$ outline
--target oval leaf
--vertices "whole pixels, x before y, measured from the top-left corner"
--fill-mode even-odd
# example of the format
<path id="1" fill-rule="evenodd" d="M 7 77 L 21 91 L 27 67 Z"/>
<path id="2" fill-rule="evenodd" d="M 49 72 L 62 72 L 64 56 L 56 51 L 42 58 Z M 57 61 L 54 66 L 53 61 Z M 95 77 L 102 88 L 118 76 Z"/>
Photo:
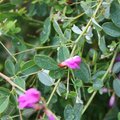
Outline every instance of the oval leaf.
<path id="1" fill-rule="evenodd" d="M 103 29 L 106 34 L 111 36 L 114 37 L 120 37 L 120 28 L 116 27 L 112 22 L 107 22 L 102 25 Z"/>
<path id="2" fill-rule="evenodd" d="M 120 27 L 120 5 L 117 1 L 113 1 L 115 2 L 112 2 L 110 9 L 110 16 L 113 22 L 116 26 Z"/>
<path id="3" fill-rule="evenodd" d="M 118 62 L 114 64 L 113 69 L 112 68 L 113 73 L 117 73 L 120 72 L 120 62 Z"/>
<path id="4" fill-rule="evenodd" d="M 60 37 L 62 41 L 63 42 L 67 41 L 67 40 L 64 35 L 57 21 L 54 19 L 53 24 L 53 26 L 55 30 L 58 34 Z"/>
<path id="5" fill-rule="evenodd" d="M 59 69 L 53 70 L 51 70 L 49 74 L 50 74 L 51 77 L 55 79 L 59 79 L 64 76 L 65 73 L 66 75 L 66 71 L 64 69 L 60 68 Z"/>
<path id="6" fill-rule="evenodd" d="M 65 120 L 74 120 L 74 114 L 73 107 L 70 105 L 66 105 L 64 112 L 64 116 Z"/>
<path id="7" fill-rule="evenodd" d="M 58 51 L 57 55 L 58 57 L 58 61 L 61 62 L 65 60 L 70 57 L 70 54 L 68 48 L 65 46 L 63 46 L 59 48 Z"/>
<path id="8" fill-rule="evenodd" d="M 75 70 L 74 72 L 75 76 L 77 79 L 81 79 L 83 82 L 88 83 L 90 80 L 90 72 L 88 67 L 85 63 L 81 63 L 80 65 L 80 69 Z"/>
<path id="9" fill-rule="evenodd" d="M 115 79 L 113 82 L 113 88 L 117 96 L 120 97 L 120 80 L 119 79 Z"/>
<path id="10" fill-rule="evenodd" d="M 6 97 L 0 97 L 0 113 L 3 113 L 6 109 L 9 103 L 9 97 L 8 96 Z"/>
<path id="11" fill-rule="evenodd" d="M 13 63 L 10 59 L 7 59 L 5 63 L 5 68 L 7 72 L 11 75 L 14 75 L 15 73 L 15 67 Z"/>
<path id="12" fill-rule="evenodd" d="M 58 69 L 58 66 L 56 62 L 51 58 L 47 56 L 43 55 L 36 55 L 34 58 L 35 63 L 40 67 L 47 70 L 54 70 Z"/>
<path id="13" fill-rule="evenodd" d="M 38 74 L 39 81 L 45 85 L 47 86 L 51 86 L 54 85 L 55 80 L 51 78 L 48 74 L 42 71 L 41 70 Z"/>
<path id="14" fill-rule="evenodd" d="M 39 71 L 41 69 L 33 62 L 35 61 L 31 60 L 26 62 L 25 62 L 22 67 L 22 71 L 21 69 L 22 74 L 27 75 L 32 73 L 35 72 Z"/>
<path id="15" fill-rule="evenodd" d="M 50 34 L 51 28 L 51 23 L 50 18 L 47 18 L 45 21 L 43 30 L 40 36 L 40 41 L 42 44 L 46 42 L 48 39 Z"/>
<path id="16" fill-rule="evenodd" d="M 18 78 L 15 78 L 14 83 L 21 87 L 21 88 L 25 89 L 25 81 L 22 77 L 22 80 L 20 77 L 16 77 Z M 23 92 L 20 92 L 22 91 L 16 88 L 16 92 L 20 95 L 21 94 L 23 94 Z"/>
<path id="17" fill-rule="evenodd" d="M 8 96 L 10 93 L 9 89 L 3 88 L 5 87 L 0 87 L 0 96 Z"/>

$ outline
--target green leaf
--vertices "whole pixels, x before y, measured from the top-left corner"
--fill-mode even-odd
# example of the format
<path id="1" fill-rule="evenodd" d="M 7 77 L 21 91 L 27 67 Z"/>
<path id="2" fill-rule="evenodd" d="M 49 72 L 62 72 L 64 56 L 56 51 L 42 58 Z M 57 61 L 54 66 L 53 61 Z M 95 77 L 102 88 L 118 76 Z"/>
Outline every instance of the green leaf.
<path id="1" fill-rule="evenodd" d="M 120 28 L 119 28 L 116 26 L 111 22 L 107 22 L 102 25 L 103 29 L 106 34 L 111 36 L 114 37 L 120 37 Z"/>
<path id="2" fill-rule="evenodd" d="M 61 94 L 66 92 L 66 88 L 64 84 L 61 82 L 60 82 L 57 88 L 56 92 L 61 96 Z"/>
<path id="3" fill-rule="evenodd" d="M 108 1 L 106 1 L 102 3 L 102 5 L 104 9 L 103 16 L 104 14 L 105 18 L 109 19 L 110 15 L 110 7 L 112 0 Z"/>
<path id="4" fill-rule="evenodd" d="M 118 114 L 118 120 L 120 120 L 120 111 Z"/>
<path id="5" fill-rule="evenodd" d="M 7 72 L 11 75 L 15 75 L 15 67 L 13 63 L 10 59 L 7 59 L 5 62 L 5 68 Z"/>
<path id="6" fill-rule="evenodd" d="M 113 88 L 117 96 L 120 97 L 120 80 L 119 79 L 115 79 L 113 82 Z"/>
<path id="7" fill-rule="evenodd" d="M 18 14 L 16 13 L 9 13 L 11 12 L 7 13 L 9 12 L 3 12 L 5 13 L 0 13 L 0 21 L 4 21 L 5 19 L 12 20 L 10 19 L 15 20 L 17 18 Z"/>
<path id="8" fill-rule="evenodd" d="M 47 56 L 43 55 L 35 55 L 34 60 L 35 63 L 40 67 L 47 70 L 54 70 L 58 69 L 58 66 L 56 62 L 51 58 Z"/>
<path id="9" fill-rule="evenodd" d="M 72 99 L 76 97 L 77 95 L 78 94 L 74 91 L 70 91 L 68 95 L 68 98 L 72 98 Z"/>
<path id="10" fill-rule="evenodd" d="M 92 77 L 92 80 L 95 80 L 99 78 L 100 80 L 106 72 L 107 71 L 100 71 L 96 72 Z"/>
<path id="11" fill-rule="evenodd" d="M 58 50 L 57 57 L 58 55 L 58 61 L 61 62 L 69 58 L 70 56 L 70 54 L 69 49 L 65 46 L 61 46 Z"/>
<path id="12" fill-rule="evenodd" d="M 0 87 L 0 96 L 8 96 L 10 93 L 9 89 L 3 88 L 5 87 Z"/>
<path id="13" fill-rule="evenodd" d="M 64 33 L 65 37 L 69 40 L 71 40 L 71 30 L 70 29 L 66 29 Z"/>
<path id="14" fill-rule="evenodd" d="M 89 92 L 87 93 L 92 93 L 94 91 L 93 87 L 89 87 L 87 91 Z"/>
<path id="15" fill-rule="evenodd" d="M 99 37 L 98 41 L 99 39 L 98 44 L 100 49 L 103 53 L 103 54 L 107 52 L 107 49 L 105 41 L 105 37 L 104 36 L 102 37 L 99 36 Z"/>
<path id="16" fill-rule="evenodd" d="M 19 5 L 23 3 L 23 0 L 10 0 L 11 3 L 15 5 Z"/>
<path id="17" fill-rule="evenodd" d="M 25 89 L 25 80 L 18 77 L 14 80 L 14 83 L 21 87 L 21 88 Z M 22 92 L 18 89 L 16 88 L 18 94 L 24 93 Z"/>
<path id="18" fill-rule="evenodd" d="M 22 66 L 21 73 L 25 74 L 26 75 L 31 74 L 31 73 L 39 71 L 40 69 L 35 63 L 33 60 L 32 60 L 25 62 Z"/>
<path id="19" fill-rule="evenodd" d="M 85 63 L 82 62 L 80 65 L 80 69 L 78 69 L 74 70 L 74 74 L 76 78 L 81 80 L 86 83 L 88 83 L 90 80 L 91 74 L 90 76 L 90 71 L 88 67 Z"/>
<path id="20" fill-rule="evenodd" d="M 38 77 L 40 82 L 47 86 L 51 86 L 54 85 L 55 80 L 48 75 L 50 74 L 45 73 L 47 72 L 41 71 L 39 72 L 38 73 Z"/>
<path id="21" fill-rule="evenodd" d="M 53 26 L 55 30 L 58 34 L 58 35 L 63 36 L 63 33 L 57 21 L 54 19 L 53 24 Z"/>
<path id="22" fill-rule="evenodd" d="M 81 6 L 87 15 L 90 17 L 92 16 L 93 12 L 90 5 L 86 2 L 85 1 L 81 1 Z"/>
<path id="23" fill-rule="evenodd" d="M 0 11 L 7 11 L 15 8 L 15 5 L 9 4 L 11 3 L 7 3 L 3 4 L 0 4 Z"/>
<path id="24" fill-rule="evenodd" d="M 75 79 L 74 84 L 77 88 L 81 88 L 83 85 L 83 84 L 82 80 L 76 80 Z"/>
<path id="25" fill-rule="evenodd" d="M 73 112 L 74 114 L 73 107 L 71 105 L 67 105 L 65 108 L 64 113 L 64 119 L 67 120 L 74 120 L 74 117 Z"/>
<path id="26" fill-rule="evenodd" d="M 9 96 L 5 97 L 0 97 L 0 114 L 4 112 L 8 106 L 9 102 Z"/>
<path id="27" fill-rule="evenodd" d="M 66 42 L 67 40 L 64 35 L 57 21 L 54 19 L 53 24 L 53 26 L 55 30 L 61 38 L 62 42 Z"/>
<path id="28" fill-rule="evenodd" d="M 16 27 L 16 22 L 18 21 L 15 20 L 13 21 L 7 21 L 3 29 L 5 32 L 6 33 L 10 33 L 13 34 L 18 33 L 22 30 L 18 27 Z"/>
<path id="29" fill-rule="evenodd" d="M 115 73 L 119 73 L 120 71 L 120 62 L 116 62 L 113 67 L 112 72 Z"/>
<path id="30" fill-rule="evenodd" d="M 42 33 L 40 35 L 40 43 L 42 44 L 46 42 L 49 38 L 50 33 L 51 29 L 51 23 L 50 18 L 47 18 L 44 23 L 44 27 Z"/>
<path id="31" fill-rule="evenodd" d="M 27 109 L 24 109 L 22 113 L 22 114 L 25 118 L 29 118 L 31 115 L 35 113 L 35 110 L 31 108 Z"/>
<path id="32" fill-rule="evenodd" d="M 93 83 L 93 89 L 96 90 L 100 90 L 103 86 L 103 81 L 101 79 L 97 78 Z"/>
<path id="33" fill-rule="evenodd" d="M 51 70 L 49 74 L 52 78 L 57 79 L 61 78 L 62 77 L 63 77 L 66 72 L 64 69 L 60 68 L 59 69 L 53 70 Z"/>
<path id="34" fill-rule="evenodd" d="M 102 29 L 102 28 L 97 22 L 94 18 L 92 18 L 92 22 L 94 26 L 97 31 L 101 31 Z"/>
<path id="35" fill-rule="evenodd" d="M 83 105 L 80 103 L 76 103 L 74 106 L 74 120 L 80 120 L 81 116 L 82 108 L 83 110 Z"/>
<path id="36" fill-rule="evenodd" d="M 13 120 L 11 116 L 7 115 L 6 115 L 2 117 L 1 116 L 1 120 L 5 120 L 10 119 L 8 120 Z"/>
<path id="37" fill-rule="evenodd" d="M 110 16 L 113 22 L 116 26 L 120 27 L 120 5 L 117 1 L 113 1 L 110 8 Z"/>
<path id="38" fill-rule="evenodd" d="M 81 116 L 81 112 L 82 112 L 83 105 L 79 103 L 75 103 L 74 107 L 70 106 L 72 105 L 67 105 L 65 108 L 64 112 L 64 116 L 65 120 L 80 120 Z"/>

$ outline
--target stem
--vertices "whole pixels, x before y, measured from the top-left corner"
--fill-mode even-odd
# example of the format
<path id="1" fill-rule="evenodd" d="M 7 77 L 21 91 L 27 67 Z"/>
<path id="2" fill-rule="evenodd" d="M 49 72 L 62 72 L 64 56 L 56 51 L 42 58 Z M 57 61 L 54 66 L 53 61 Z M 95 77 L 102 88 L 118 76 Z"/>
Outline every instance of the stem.
<path id="1" fill-rule="evenodd" d="M 46 104 L 47 107 L 50 102 L 58 86 L 61 79 L 59 79 L 56 83 L 56 84 L 48 100 Z M 43 115 L 43 120 L 45 116 L 45 112 Z M 56 118 L 56 120 L 57 120 L 57 119 Z"/>
<path id="2" fill-rule="evenodd" d="M 11 79 L 2 73 L 0 71 L 0 76 L 4 79 L 10 84 L 14 87 L 18 88 L 20 90 L 23 92 L 25 92 L 25 90 L 16 84 L 12 81 L 11 80 Z"/>
<path id="3" fill-rule="evenodd" d="M 117 51 L 118 50 L 116 50 L 110 64 L 106 72 L 103 76 L 101 80 L 104 82 L 105 82 L 105 78 L 106 78 L 109 72 L 111 72 L 112 67 L 114 63 L 115 57 L 116 59 Z M 95 96 L 97 92 L 98 91 L 94 91 L 93 93 L 84 107 L 84 109 L 82 111 L 82 116 L 86 110 L 89 106 Z"/>
<path id="4" fill-rule="evenodd" d="M 67 91 L 65 99 L 67 99 L 69 92 L 69 69 L 68 69 L 67 82 Z"/>
<path id="5" fill-rule="evenodd" d="M 71 54 L 72 57 L 73 55 L 75 50 L 80 39 L 85 33 L 90 25 L 92 21 L 92 18 L 96 18 L 95 17 L 102 3 L 102 0 L 100 0 L 100 1 L 92 17 L 91 18 L 83 31 L 78 37 L 75 42 L 76 42 L 74 46 L 73 47 Z"/>
<path id="6" fill-rule="evenodd" d="M 1 41 L 0 43 L 8 53 L 15 61 L 17 64 L 17 60 L 12 54 L 4 45 Z"/>
<path id="7" fill-rule="evenodd" d="M 50 102 L 58 86 L 61 79 L 59 79 L 56 83 L 56 84 L 48 100 L 46 104 L 48 105 Z"/>
<path id="8" fill-rule="evenodd" d="M 84 109 L 83 109 L 81 114 L 83 115 L 84 113 L 91 103 L 97 92 L 98 91 L 94 91 L 93 93 L 84 107 Z"/>
<path id="9" fill-rule="evenodd" d="M 20 120 L 23 120 L 21 110 L 19 109 Z"/>
<path id="10" fill-rule="evenodd" d="M 14 56 L 27 52 L 34 50 L 42 49 L 46 49 L 50 48 L 59 47 L 61 45 L 55 45 L 53 46 L 47 46 L 39 47 L 35 47 L 31 49 L 28 49 L 24 51 L 19 52 L 14 54 Z M 70 44 L 71 46 L 71 43 L 67 43 L 69 44 L 65 44 L 69 46 Z"/>

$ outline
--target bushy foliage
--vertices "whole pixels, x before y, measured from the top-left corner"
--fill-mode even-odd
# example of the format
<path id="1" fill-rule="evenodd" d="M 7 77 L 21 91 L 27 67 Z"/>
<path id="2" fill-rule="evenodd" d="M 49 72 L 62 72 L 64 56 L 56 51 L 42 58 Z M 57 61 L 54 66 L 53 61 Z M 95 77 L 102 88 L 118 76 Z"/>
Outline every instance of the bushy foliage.
<path id="1" fill-rule="evenodd" d="M 119 101 L 120 93 L 120 53 L 119 55 L 120 47 L 120 0 L 43 0 L 1 0 L 0 3 L 0 73 L 0 119 L 3 120 L 48 120 L 90 120 L 120 120 L 120 99 Z M 32 89 L 32 92 L 26 92 Z"/>

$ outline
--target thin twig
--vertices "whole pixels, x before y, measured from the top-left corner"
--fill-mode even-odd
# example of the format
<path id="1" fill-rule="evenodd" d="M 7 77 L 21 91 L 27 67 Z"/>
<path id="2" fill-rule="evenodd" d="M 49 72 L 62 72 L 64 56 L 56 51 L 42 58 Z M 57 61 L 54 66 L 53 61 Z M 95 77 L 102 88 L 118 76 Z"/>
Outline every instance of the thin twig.
<path id="1" fill-rule="evenodd" d="M 1 41 L 0 43 L 8 53 L 15 61 L 16 63 L 17 61 L 17 60 L 13 55 L 5 46 Z"/>
<path id="2" fill-rule="evenodd" d="M 67 82 L 67 91 L 65 99 L 69 98 L 68 97 L 69 91 L 69 69 L 68 69 Z"/>
<path id="3" fill-rule="evenodd" d="M 46 46 L 36 47 L 22 51 L 14 54 L 14 56 L 27 52 L 29 52 L 33 50 L 46 49 L 51 48 L 60 47 L 60 45 L 55 45 L 53 46 Z M 69 44 L 65 44 L 68 46 L 72 44 L 73 43 L 67 43 Z"/>
<path id="4" fill-rule="evenodd" d="M 16 84 L 8 77 L 2 73 L 0 71 L 0 77 L 1 77 L 7 81 L 8 83 L 12 85 L 12 87 L 16 87 L 17 88 L 23 92 L 25 92 L 25 90 Z"/>
<path id="5" fill-rule="evenodd" d="M 56 83 L 54 88 L 46 104 L 48 105 L 50 102 L 58 86 L 61 79 L 59 79 Z"/>
<path id="6" fill-rule="evenodd" d="M 21 110 L 19 109 L 20 120 L 23 120 Z"/>

